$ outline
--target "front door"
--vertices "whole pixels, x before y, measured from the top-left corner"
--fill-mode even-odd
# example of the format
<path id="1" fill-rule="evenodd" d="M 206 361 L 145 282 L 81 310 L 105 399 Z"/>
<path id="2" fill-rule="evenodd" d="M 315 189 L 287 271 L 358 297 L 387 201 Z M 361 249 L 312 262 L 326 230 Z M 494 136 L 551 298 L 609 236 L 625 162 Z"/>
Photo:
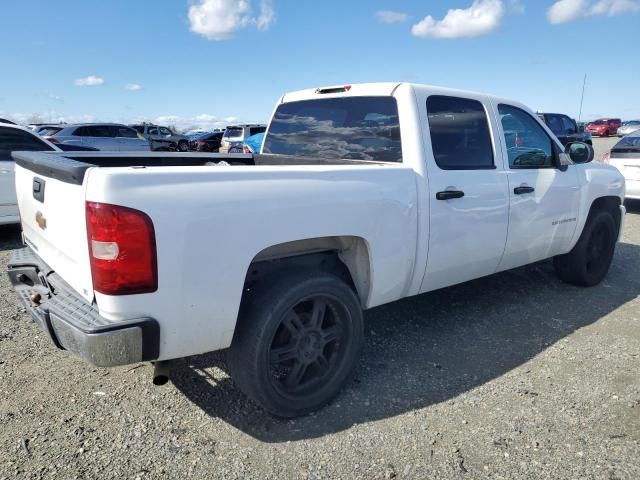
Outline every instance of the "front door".
<path id="1" fill-rule="evenodd" d="M 434 95 L 426 99 L 429 139 L 425 145 L 432 150 L 426 152 L 429 190 L 430 236 L 426 274 L 423 280 L 421 291 L 432 290 L 494 273 L 498 266 L 506 243 L 509 199 L 507 180 L 503 173 L 502 151 L 494 144 L 490 131 L 496 131 L 495 117 L 487 114 L 486 105 L 479 99 Z"/>
<path id="2" fill-rule="evenodd" d="M 554 256 L 568 251 L 576 226 L 579 201 L 578 177 L 575 169 L 570 166 L 563 169 L 559 168 L 558 152 L 562 151 L 560 146 L 545 130 L 536 118 L 524 110 L 511 105 L 499 104 L 497 108 L 501 121 L 500 129 L 503 142 L 503 154 L 508 160 L 508 177 L 510 201 L 509 230 L 506 248 L 499 269 L 505 270 Z"/>

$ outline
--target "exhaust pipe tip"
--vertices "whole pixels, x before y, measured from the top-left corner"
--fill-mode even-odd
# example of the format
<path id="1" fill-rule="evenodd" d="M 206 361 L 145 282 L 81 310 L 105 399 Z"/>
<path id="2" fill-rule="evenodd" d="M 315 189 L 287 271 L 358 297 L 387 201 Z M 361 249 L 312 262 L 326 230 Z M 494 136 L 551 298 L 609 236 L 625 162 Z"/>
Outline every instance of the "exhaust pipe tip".
<path id="1" fill-rule="evenodd" d="M 152 379 L 152 383 L 157 386 L 161 386 L 167 384 L 170 378 L 169 372 L 170 368 L 170 364 L 167 362 L 154 362 L 154 370 Z"/>

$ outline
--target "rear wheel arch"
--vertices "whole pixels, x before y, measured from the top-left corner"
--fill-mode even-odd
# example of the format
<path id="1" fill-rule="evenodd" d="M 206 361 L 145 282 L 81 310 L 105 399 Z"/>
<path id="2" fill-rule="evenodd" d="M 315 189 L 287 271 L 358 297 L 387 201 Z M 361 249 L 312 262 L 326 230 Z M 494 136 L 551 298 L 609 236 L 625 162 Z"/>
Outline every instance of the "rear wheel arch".
<path id="1" fill-rule="evenodd" d="M 257 283 L 285 271 L 296 270 L 312 270 L 329 272 L 342 279 L 354 289 L 363 308 L 367 303 L 369 298 L 371 286 L 371 261 L 369 244 L 364 238 L 355 236 L 333 236 L 311 238 L 281 243 L 265 248 L 252 259 L 246 274 L 244 288 L 245 295 Z"/>

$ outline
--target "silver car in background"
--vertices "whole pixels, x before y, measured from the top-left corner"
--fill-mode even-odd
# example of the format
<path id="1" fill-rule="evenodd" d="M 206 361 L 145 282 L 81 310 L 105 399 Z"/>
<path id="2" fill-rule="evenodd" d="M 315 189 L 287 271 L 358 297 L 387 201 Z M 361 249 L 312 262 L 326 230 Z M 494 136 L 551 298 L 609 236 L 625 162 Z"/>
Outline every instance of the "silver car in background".
<path id="1" fill-rule="evenodd" d="M 623 122 L 622 126 L 618 128 L 617 133 L 618 136 L 621 137 L 625 136 L 634 132 L 640 130 L 640 120 L 631 120 Z"/>
<path id="2" fill-rule="evenodd" d="M 82 124 L 68 125 L 49 136 L 43 137 L 55 144 L 60 144 L 75 145 L 93 148 L 104 151 L 151 151 L 151 146 L 150 142 L 137 133 L 134 129 L 122 124 L 102 123 L 93 123 L 89 124 Z"/>

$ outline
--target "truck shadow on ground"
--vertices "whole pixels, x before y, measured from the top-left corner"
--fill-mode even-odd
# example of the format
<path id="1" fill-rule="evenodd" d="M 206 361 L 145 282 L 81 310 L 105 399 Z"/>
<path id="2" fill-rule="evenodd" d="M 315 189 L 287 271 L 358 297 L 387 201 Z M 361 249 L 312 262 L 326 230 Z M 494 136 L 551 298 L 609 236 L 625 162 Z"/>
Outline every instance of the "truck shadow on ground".
<path id="1" fill-rule="evenodd" d="M 601 285 L 591 288 L 579 288 L 562 283 L 554 274 L 552 262 L 546 261 L 379 307 L 365 313 L 367 338 L 361 361 L 355 377 L 330 405 L 312 415 L 289 421 L 274 418 L 248 400 L 222 372 L 226 371 L 223 353 L 208 354 L 180 360 L 174 366 L 173 383 L 186 397 L 210 416 L 220 418 L 244 432 L 264 442 L 285 442 L 318 437 L 360 424 L 403 414 L 448 400 L 494 379 L 527 362 L 551 345 L 581 328 L 590 325 L 640 295 L 640 245 L 619 243 L 610 274 Z M 634 205 L 631 214 L 640 214 L 640 209 Z"/>
<path id="2" fill-rule="evenodd" d="M 0 251 L 5 251 L 17 249 L 23 246 L 21 238 L 21 229 L 19 225 L 0 225 Z"/>

